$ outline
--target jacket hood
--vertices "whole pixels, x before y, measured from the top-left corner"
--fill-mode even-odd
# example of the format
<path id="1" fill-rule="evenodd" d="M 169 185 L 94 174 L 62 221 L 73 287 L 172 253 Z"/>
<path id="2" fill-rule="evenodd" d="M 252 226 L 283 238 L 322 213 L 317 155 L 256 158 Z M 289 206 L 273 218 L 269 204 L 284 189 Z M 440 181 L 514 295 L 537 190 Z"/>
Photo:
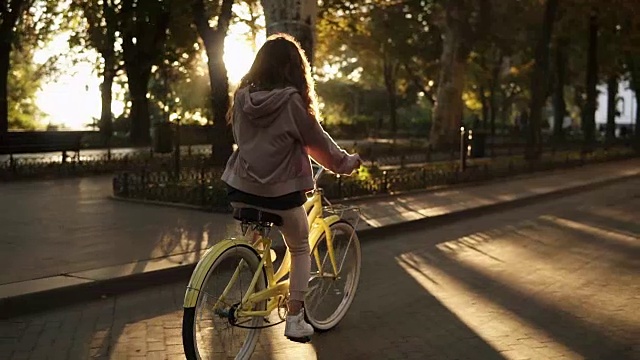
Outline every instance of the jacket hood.
<path id="1" fill-rule="evenodd" d="M 266 91 L 260 91 L 250 92 L 249 87 L 245 87 L 238 92 L 238 99 L 241 110 L 254 124 L 263 127 L 269 126 L 279 115 L 287 103 L 292 94 L 298 91 L 293 87 L 288 87 L 281 89 L 277 89 Z"/>

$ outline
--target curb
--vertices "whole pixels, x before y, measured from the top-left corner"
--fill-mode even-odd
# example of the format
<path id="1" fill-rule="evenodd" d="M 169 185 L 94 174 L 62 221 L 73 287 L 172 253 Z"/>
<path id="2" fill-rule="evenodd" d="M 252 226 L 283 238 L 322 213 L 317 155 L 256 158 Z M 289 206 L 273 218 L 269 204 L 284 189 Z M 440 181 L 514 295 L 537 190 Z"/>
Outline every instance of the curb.
<path id="1" fill-rule="evenodd" d="M 103 280 L 98 280 L 90 282 L 0 299 L 0 319 L 6 319 L 28 314 L 32 314 L 89 301 L 103 299 L 148 287 L 157 286 L 176 281 L 187 281 L 196 265 L 193 263 L 184 265 L 178 265 L 168 268 Z M 635 174 L 562 189 L 542 194 L 536 194 L 523 198 L 501 202 L 410 221 L 393 224 L 377 228 L 362 229 L 358 231 L 359 238 L 363 241 L 379 241 L 391 235 L 395 235 L 400 231 L 412 231 L 419 230 L 427 226 L 436 227 L 451 223 L 467 217 L 492 214 L 496 212 L 515 208 L 543 201 L 550 200 L 626 181 L 631 179 L 640 178 L 640 174 Z"/>

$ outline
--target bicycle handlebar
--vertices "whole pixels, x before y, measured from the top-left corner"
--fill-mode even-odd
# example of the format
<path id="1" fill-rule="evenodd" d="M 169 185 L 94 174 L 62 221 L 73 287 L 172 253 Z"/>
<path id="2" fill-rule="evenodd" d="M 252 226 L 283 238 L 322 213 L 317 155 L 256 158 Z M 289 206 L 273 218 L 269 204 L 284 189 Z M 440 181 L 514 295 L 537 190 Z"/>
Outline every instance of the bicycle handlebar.
<path id="1" fill-rule="evenodd" d="M 315 168 L 319 169 L 315 172 L 313 178 L 314 183 L 317 183 L 317 181 L 325 170 L 325 168 L 314 160 L 311 161 L 312 167 L 312 169 Z M 357 168 L 356 171 L 358 171 Z"/>

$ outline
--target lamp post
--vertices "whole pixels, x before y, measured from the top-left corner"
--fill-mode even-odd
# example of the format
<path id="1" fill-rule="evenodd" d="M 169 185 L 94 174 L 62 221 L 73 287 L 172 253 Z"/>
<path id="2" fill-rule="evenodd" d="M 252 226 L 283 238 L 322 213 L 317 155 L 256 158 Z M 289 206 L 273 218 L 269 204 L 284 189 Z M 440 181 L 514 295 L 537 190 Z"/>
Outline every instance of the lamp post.
<path id="1" fill-rule="evenodd" d="M 175 168 L 176 178 L 179 178 L 180 172 L 180 145 L 181 147 L 180 140 L 180 129 L 181 117 L 177 115 L 176 120 L 175 141 L 174 158 L 174 162 Z"/>
<path id="2" fill-rule="evenodd" d="M 465 171 L 466 169 L 466 157 L 467 153 L 466 144 L 465 137 L 466 139 L 466 131 L 464 126 L 460 126 L 460 161 L 461 171 Z"/>

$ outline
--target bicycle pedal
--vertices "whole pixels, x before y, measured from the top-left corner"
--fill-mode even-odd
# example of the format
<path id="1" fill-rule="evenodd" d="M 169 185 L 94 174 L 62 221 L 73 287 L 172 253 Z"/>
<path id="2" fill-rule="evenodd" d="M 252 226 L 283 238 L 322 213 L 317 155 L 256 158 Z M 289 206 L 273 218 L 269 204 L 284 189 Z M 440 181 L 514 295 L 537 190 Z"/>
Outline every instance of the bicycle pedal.
<path id="1" fill-rule="evenodd" d="M 287 337 L 289 340 L 294 342 L 301 343 L 307 343 L 311 341 L 311 337 L 307 336 L 303 337 Z"/>

